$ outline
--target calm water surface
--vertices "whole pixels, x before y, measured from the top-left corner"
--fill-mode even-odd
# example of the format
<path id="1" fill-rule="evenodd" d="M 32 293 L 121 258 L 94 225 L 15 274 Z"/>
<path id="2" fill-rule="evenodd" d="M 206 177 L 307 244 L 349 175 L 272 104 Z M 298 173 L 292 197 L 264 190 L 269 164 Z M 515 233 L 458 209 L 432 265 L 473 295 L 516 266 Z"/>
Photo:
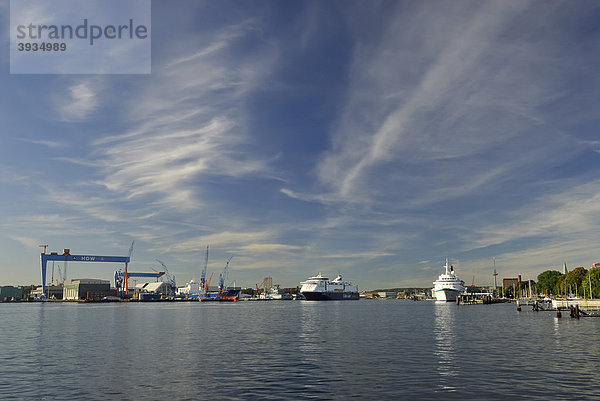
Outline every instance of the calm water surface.
<path id="1" fill-rule="evenodd" d="M 388 301 L 303 302 L 299 301 L 241 302 L 233 304 L 179 303 L 122 303 L 100 304 L 38 303 L 0 304 L 0 398 L 32 400 L 167 400 L 326 399 L 413 400 L 496 399 L 584 400 L 600 399 L 600 318 L 558 319 L 551 312 L 517 312 L 514 304 L 459 306 L 451 303 Z"/>

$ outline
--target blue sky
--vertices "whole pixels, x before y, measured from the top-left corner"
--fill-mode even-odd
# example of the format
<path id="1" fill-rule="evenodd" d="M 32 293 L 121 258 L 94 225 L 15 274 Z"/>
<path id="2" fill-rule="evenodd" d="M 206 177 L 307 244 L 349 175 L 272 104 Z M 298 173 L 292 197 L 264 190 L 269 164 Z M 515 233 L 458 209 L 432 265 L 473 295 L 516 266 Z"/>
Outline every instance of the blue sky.
<path id="1" fill-rule="evenodd" d="M 465 282 L 490 285 L 493 256 L 500 276 L 533 278 L 549 268 L 586 266 L 599 261 L 598 242 L 600 228 L 600 4 L 595 2 L 489 1 L 153 1 L 152 6 L 152 75 L 10 75 L 7 34 L 2 39 L 0 117 L 2 121 L 0 223 L 0 284 L 40 283 L 39 244 L 49 244 L 51 250 L 71 249 L 74 254 L 126 255 L 132 240 L 136 240 L 131 271 L 151 271 L 162 259 L 181 284 L 198 277 L 207 244 L 211 247 L 209 271 L 221 272 L 226 259 L 233 254 L 231 280 L 251 287 L 267 275 L 285 286 L 294 286 L 313 273 L 342 274 L 363 289 L 402 286 L 430 286 L 448 256 Z M 71 264 L 68 276 L 110 279 L 115 267 L 101 264 Z M 9 23 L 9 1 L 0 0 L 1 23 L 6 34 Z"/>

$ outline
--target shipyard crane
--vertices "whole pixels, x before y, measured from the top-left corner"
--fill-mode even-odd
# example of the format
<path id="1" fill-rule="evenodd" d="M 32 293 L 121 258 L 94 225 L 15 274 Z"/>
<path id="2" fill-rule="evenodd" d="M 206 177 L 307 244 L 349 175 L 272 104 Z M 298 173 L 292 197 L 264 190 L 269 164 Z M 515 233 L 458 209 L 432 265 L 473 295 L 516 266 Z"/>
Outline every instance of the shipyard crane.
<path id="1" fill-rule="evenodd" d="M 165 263 L 158 259 L 154 259 L 158 262 L 163 266 L 164 270 L 164 275 L 166 278 L 168 284 L 172 286 L 172 288 L 175 288 L 176 287 L 175 276 L 170 274 L 167 267 Z"/>
<path id="2" fill-rule="evenodd" d="M 207 244 L 206 251 L 204 265 L 204 267 L 202 271 L 201 272 L 200 283 L 200 287 L 203 288 L 205 287 L 206 283 L 206 277 L 208 261 L 209 253 L 209 247 Z"/>
<path id="3" fill-rule="evenodd" d="M 129 257 L 115 256 L 82 255 L 80 254 L 71 254 L 70 249 L 65 248 L 60 256 L 57 252 L 52 252 L 48 254 L 44 252 L 40 255 L 41 269 L 41 273 L 42 293 L 40 296 L 41 299 L 47 299 L 46 283 L 47 263 L 49 261 L 64 261 L 65 263 L 63 274 L 63 280 L 66 280 L 67 276 L 66 268 L 67 266 L 67 261 L 80 262 L 93 262 L 116 263 L 125 263 L 125 268 L 124 287 L 127 288 L 126 269 L 130 259 Z"/>
<path id="4" fill-rule="evenodd" d="M 234 255 L 231 255 L 227 260 L 224 268 L 223 275 L 224 276 L 223 279 L 226 280 L 228 279 L 229 270 L 229 266 L 230 262 Z"/>
<path id="5" fill-rule="evenodd" d="M 219 283 L 219 288 L 218 286 L 219 292 L 219 299 L 221 296 L 223 291 L 225 280 L 228 279 L 228 275 L 229 265 L 230 262 L 233 257 L 233 255 L 231 255 L 227 260 L 222 274 L 220 274 Z"/>
<path id="6" fill-rule="evenodd" d="M 152 278 L 156 278 L 156 281 L 166 273 L 155 271 L 153 273 L 149 273 L 137 272 L 138 273 L 131 272 L 127 273 L 129 278 L 135 277 Z M 123 285 L 124 275 L 123 270 L 117 270 L 114 274 L 114 279 L 115 287 L 120 291 Z"/>
<path id="7" fill-rule="evenodd" d="M 122 281 L 123 295 L 125 298 L 128 294 L 129 289 L 128 284 L 128 276 L 129 278 L 128 270 L 128 266 L 131 261 L 131 256 L 133 252 L 134 244 L 135 241 L 133 240 L 129 249 L 129 254 L 127 260 L 124 265 L 124 272 Z M 116 286 L 117 279 L 115 274 L 115 284 Z"/>
<path id="8" fill-rule="evenodd" d="M 209 279 L 206 284 L 204 288 L 204 297 L 207 297 L 208 295 L 209 286 L 213 276 L 214 272 L 211 272 L 210 278 Z"/>
<path id="9" fill-rule="evenodd" d="M 129 251 L 129 255 L 128 253 L 130 261 L 128 264 L 130 265 L 131 263 L 131 258 L 134 248 L 134 246 L 135 240 L 133 240 L 130 246 Z"/>

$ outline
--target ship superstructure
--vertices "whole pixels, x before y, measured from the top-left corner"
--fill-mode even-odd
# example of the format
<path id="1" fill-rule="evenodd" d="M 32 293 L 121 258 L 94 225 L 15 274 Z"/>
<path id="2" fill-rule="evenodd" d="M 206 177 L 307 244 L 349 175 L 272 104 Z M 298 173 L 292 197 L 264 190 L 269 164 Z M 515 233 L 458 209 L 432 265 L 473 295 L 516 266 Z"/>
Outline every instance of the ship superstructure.
<path id="1" fill-rule="evenodd" d="M 307 300 L 358 300 L 359 298 L 358 288 L 356 285 L 343 281 L 342 276 L 338 275 L 335 279 L 331 280 L 327 277 L 320 274 L 311 277 L 305 281 L 300 283 L 302 286 L 300 292 Z"/>
<path id="2" fill-rule="evenodd" d="M 458 295 L 463 294 L 465 290 L 464 282 L 455 274 L 453 266 L 448 264 L 448 259 L 446 259 L 445 272 L 439 276 L 437 280 L 433 282 L 434 286 L 432 290 L 433 296 L 439 301 L 455 301 Z"/>

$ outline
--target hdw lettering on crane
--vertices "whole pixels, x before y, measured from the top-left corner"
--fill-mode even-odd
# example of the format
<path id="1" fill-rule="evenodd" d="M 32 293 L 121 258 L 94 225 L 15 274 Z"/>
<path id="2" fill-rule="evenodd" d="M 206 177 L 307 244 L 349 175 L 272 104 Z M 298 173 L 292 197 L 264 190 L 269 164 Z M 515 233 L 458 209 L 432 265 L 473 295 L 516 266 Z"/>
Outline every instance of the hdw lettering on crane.
<path id="1" fill-rule="evenodd" d="M 85 261 L 96 261 L 97 257 L 95 256 L 78 256 L 80 257 L 75 257 L 74 260 Z"/>

